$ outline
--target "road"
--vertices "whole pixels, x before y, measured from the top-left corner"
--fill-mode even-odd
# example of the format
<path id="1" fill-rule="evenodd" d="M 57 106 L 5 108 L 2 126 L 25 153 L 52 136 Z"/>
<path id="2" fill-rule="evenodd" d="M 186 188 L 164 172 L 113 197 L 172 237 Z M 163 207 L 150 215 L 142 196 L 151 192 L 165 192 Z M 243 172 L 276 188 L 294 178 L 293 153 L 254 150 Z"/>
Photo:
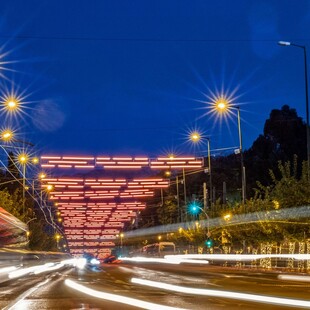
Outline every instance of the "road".
<path id="1" fill-rule="evenodd" d="M 208 265 L 173 265 L 149 263 L 138 264 L 130 263 L 107 264 L 95 269 L 87 268 L 82 270 L 73 268 L 60 270 L 38 275 L 29 275 L 0 284 L 0 309 L 18 309 L 35 309 L 39 310 L 48 309 L 129 309 L 138 309 L 139 301 L 154 303 L 148 309 L 165 309 L 161 306 L 166 306 L 184 309 L 240 309 L 262 309 L 266 310 L 273 309 L 297 309 L 297 302 L 292 306 L 279 305 L 243 300 L 238 297 L 230 298 L 228 292 L 235 292 L 294 299 L 299 300 L 305 300 L 309 302 L 307 307 L 310 308 L 310 282 L 301 282 L 282 280 L 278 279 L 278 273 L 272 272 L 260 272 L 248 270 L 238 270 L 234 268 L 226 268 Z M 190 292 L 173 292 L 162 289 L 167 284 L 189 288 L 204 289 L 203 292 L 220 291 L 220 296 L 203 296 L 199 292 L 197 296 Z M 109 301 L 88 295 L 88 289 L 117 295 L 116 301 Z M 144 285 L 130 282 L 132 278 L 154 281 L 158 287 L 148 287 Z M 129 301 L 131 305 L 120 303 L 123 296 L 136 299 Z M 76 283 L 83 286 L 80 291 L 70 287 Z M 256 299 L 262 301 L 262 296 Z M 143 305 L 139 308 L 148 308 Z"/>

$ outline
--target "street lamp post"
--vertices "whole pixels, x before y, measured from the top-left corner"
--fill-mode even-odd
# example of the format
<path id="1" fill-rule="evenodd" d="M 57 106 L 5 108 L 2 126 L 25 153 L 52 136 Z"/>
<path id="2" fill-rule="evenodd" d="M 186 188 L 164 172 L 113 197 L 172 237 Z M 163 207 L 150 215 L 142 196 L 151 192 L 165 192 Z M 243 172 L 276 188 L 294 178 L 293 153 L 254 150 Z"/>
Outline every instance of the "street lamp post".
<path id="1" fill-rule="evenodd" d="M 300 48 L 302 48 L 304 53 L 304 67 L 305 83 L 305 87 L 306 107 L 306 121 L 307 149 L 307 167 L 308 181 L 310 178 L 310 136 L 309 117 L 309 104 L 308 87 L 308 83 L 307 64 L 307 59 L 306 46 L 302 45 L 300 45 L 285 41 L 279 41 L 278 44 L 282 46 L 292 46 Z"/>
<path id="2" fill-rule="evenodd" d="M 224 98 L 219 98 L 215 103 L 215 109 L 216 109 L 221 112 L 225 112 L 228 110 L 233 109 L 237 110 L 238 129 L 239 143 L 239 148 L 241 167 L 241 174 L 242 190 L 241 188 L 242 194 L 242 201 L 243 205 L 245 203 L 246 195 L 246 178 L 245 171 L 243 154 L 242 135 L 241 124 L 240 107 L 231 106 L 231 104 Z"/>
<path id="3" fill-rule="evenodd" d="M 26 165 L 28 161 L 28 155 L 26 154 L 20 154 L 18 158 L 18 160 L 22 167 L 22 172 L 23 190 L 22 192 L 23 196 L 23 215 L 25 211 L 25 191 L 26 173 Z"/>
<path id="4" fill-rule="evenodd" d="M 199 212 L 199 210 L 204 213 L 207 219 L 207 237 L 209 238 L 211 235 L 209 227 L 209 222 L 210 220 L 208 215 L 203 208 L 202 208 L 196 203 L 195 203 L 191 206 L 190 207 L 190 211 L 194 214 L 198 214 Z"/>
<path id="5" fill-rule="evenodd" d="M 242 137 L 241 122 L 240 111 L 240 107 L 237 107 L 238 124 L 239 142 L 240 157 L 241 165 L 241 169 L 242 187 L 242 200 L 243 204 L 245 203 L 246 193 L 246 180 L 245 171 L 243 154 Z"/>
<path id="6" fill-rule="evenodd" d="M 211 162 L 211 153 L 210 142 L 210 138 L 207 137 L 206 140 L 207 140 L 208 156 L 208 163 L 209 181 L 209 187 L 210 203 L 212 207 L 213 199 L 212 182 Z M 197 132 L 195 131 L 196 132 L 192 132 L 190 136 L 190 140 L 194 142 L 194 143 L 198 143 L 201 139 L 201 135 Z"/>
<path id="7" fill-rule="evenodd" d="M 120 246 L 122 250 L 123 244 L 123 240 L 124 234 L 122 233 L 120 233 Z"/>

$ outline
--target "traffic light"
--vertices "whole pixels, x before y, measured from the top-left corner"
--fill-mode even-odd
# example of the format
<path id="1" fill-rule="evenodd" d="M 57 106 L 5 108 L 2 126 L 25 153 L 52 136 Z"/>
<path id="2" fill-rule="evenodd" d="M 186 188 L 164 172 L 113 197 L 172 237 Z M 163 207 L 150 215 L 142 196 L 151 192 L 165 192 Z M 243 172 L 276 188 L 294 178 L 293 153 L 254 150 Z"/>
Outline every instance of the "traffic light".
<path id="1" fill-rule="evenodd" d="M 210 238 L 205 241 L 205 245 L 209 248 L 211 248 L 213 244 L 212 238 L 211 240 Z"/>
<path id="2" fill-rule="evenodd" d="M 201 207 L 199 202 L 195 200 L 191 202 L 188 207 L 189 211 L 192 215 L 198 215 L 201 211 L 202 208 Z"/>

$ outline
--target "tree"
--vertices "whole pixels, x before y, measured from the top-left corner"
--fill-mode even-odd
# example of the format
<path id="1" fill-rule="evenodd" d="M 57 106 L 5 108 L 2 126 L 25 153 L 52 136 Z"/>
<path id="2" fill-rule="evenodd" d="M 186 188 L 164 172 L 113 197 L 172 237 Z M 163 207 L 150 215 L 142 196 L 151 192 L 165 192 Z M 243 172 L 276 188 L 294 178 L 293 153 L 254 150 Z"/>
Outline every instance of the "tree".
<path id="1" fill-rule="evenodd" d="M 269 169 L 276 171 L 279 160 L 280 161 L 284 162 L 293 160 L 296 154 L 300 163 L 304 160 L 306 160 L 306 126 L 301 117 L 299 118 L 295 109 L 291 109 L 288 105 L 284 105 L 281 110 L 275 109 L 271 111 L 269 119 L 266 120 L 264 128 L 264 133 L 257 138 L 250 149 L 244 152 L 244 160 L 246 169 L 248 194 L 253 194 L 253 189 L 256 185 L 256 181 L 266 184 L 271 181 L 268 177 L 268 173 L 266 173 Z M 297 173 L 298 174 L 302 173 L 300 169 Z"/>
<path id="2" fill-rule="evenodd" d="M 171 196 L 165 197 L 163 205 L 157 210 L 158 216 L 161 225 L 162 224 L 171 224 L 176 222 L 178 218 L 178 213 L 176 201 L 174 196 L 170 195 Z"/>

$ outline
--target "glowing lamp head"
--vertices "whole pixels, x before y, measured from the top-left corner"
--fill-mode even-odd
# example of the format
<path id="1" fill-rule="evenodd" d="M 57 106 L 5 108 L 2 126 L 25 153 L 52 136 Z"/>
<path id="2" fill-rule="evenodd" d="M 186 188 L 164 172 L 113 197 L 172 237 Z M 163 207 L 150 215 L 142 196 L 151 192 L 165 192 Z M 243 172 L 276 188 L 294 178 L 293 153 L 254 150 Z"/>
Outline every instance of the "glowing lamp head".
<path id="1" fill-rule="evenodd" d="M 205 242 L 205 245 L 209 248 L 211 248 L 213 244 L 213 241 L 211 239 L 207 239 Z"/>
<path id="2" fill-rule="evenodd" d="M 51 184 L 47 185 L 46 190 L 49 191 L 53 190 L 53 185 L 49 185 Z"/>
<path id="3" fill-rule="evenodd" d="M 14 98 L 10 98 L 6 103 L 7 107 L 9 110 L 13 110 L 17 108 L 18 104 L 18 103 Z"/>
<path id="4" fill-rule="evenodd" d="M 33 157 L 35 158 L 32 158 L 32 163 L 34 164 L 38 164 L 39 163 L 39 159 L 37 157 Z"/>
<path id="5" fill-rule="evenodd" d="M 229 109 L 230 105 L 230 102 L 224 97 L 222 96 L 217 99 L 216 100 L 214 103 L 215 109 L 219 112 L 225 112 Z"/>
<path id="6" fill-rule="evenodd" d="M 40 173 L 39 175 L 39 179 L 42 179 L 46 178 L 46 174 L 44 173 Z"/>
<path id="7" fill-rule="evenodd" d="M 165 176 L 169 177 L 170 175 L 171 177 L 171 171 L 166 171 L 165 174 Z"/>
<path id="8" fill-rule="evenodd" d="M 224 110 L 226 108 L 226 104 L 223 102 L 218 102 L 217 104 L 217 108 L 220 110 Z"/>
<path id="9" fill-rule="evenodd" d="M 229 221 L 231 219 L 232 215 L 231 214 L 227 214 L 223 216 L 224 220 Z"/>
<path id="10" fill-rule="evenodd" d="M 199 202 L 195 201 L 194 201 L 190 203 L 189 208 L 189 212 L 194 215 L 196 215 L 200 213 L 201 209 L 200 205 L 199 207 Z"/>
<path id="11" fill-rule="evenodd" d="M 192 132 L 190 136 L 190 139 L 194 142 L 196 142 L 200 141 L 201 137 L 199 133 L 195 131 L 196 132 Z"/>
<path id="12" fill-rule="evenodd" d="M 13 136 L 13 132 L 11 130 L 7 129 L 5 130 L 1 133 L 1 139 L 4 141 L 8 141 L 12 140 Z"/>
<path id="13" fill-rule="evenodd" d="M 18 162 L 21 164 L 25 165 L 28 161 L 29 158 L 27 154 L 23 153 L 19 155 L 18 158 Z"/>

